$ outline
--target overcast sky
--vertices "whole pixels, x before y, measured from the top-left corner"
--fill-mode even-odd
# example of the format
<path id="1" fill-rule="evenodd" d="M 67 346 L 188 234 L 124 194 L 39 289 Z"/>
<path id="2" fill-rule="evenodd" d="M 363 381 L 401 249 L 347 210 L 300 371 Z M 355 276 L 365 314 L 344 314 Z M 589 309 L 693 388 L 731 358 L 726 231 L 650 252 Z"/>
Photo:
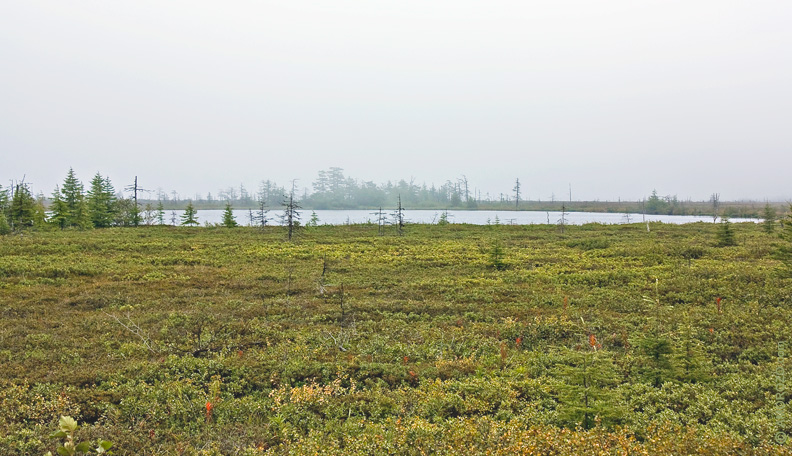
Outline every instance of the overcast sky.
<path id="1" fill-rule="evenodd" d="M 8 1 L 0 4 L 0 184 L 25 176 L 35 192 L 50 194 L 71 166 L 86 183 L 98 171 L 110 177 L 118 190 L 138 175 L 143 188 L 203 194 L 242 183 L 254 189 L 263 178 L 309 186 L 319 170 L 338 165 L 351 177 L 378 182 L 402 179 L 438 184 L 464 175 L 483 193 L 511 192 L 516 177 L 523 182 L 523 196 L 532 199 L 566 195 L 571 182 L 574 199 L 637 199 L 653 191 L 698 200 L 718 191 L 723 199 L 792 200 L 792 1 L 560 0 L 534 1 L 462 0 L 104 1 Z"/>

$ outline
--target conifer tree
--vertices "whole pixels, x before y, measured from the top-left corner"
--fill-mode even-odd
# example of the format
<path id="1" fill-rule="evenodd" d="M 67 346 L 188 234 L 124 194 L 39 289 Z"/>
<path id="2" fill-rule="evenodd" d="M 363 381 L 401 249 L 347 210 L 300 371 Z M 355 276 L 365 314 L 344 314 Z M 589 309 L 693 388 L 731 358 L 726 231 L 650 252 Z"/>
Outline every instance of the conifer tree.
<path id="1" fill-rule="evenodd" d="M 8 190 L 0 186 L 0 235 L 4 235 L 10 233 L 11 229 L 10 224 L 8 220 L 9 204 L 10 199 Z"/>
<path id="2" fill-rule="evenodd" d="M 643 375 L 645 379 L 650 381 L 655 388 L 661 387 L 664 382 L 674 376 L 674 368 L 671 362 L 673 351 L 671 341 L 666 338 L 659 336 L 650 335 L 638 340 L 637 346 L 642 356 L 642 361 L 638 371 Z"/>
<path id="3" fill-rule="evenodd" d="M 774 231 L 776 222 L 777 216 L 776 210 L 767 202 L 764 208 L 762 217 L 763 221 L 763 229 L 766 233 L 770 234 Z"/>
<path id="4" fill-rule="evenodd" d="M 197 220 L 197 211 L 194 207 L 191 200 L 189 201 L 184 213 L 182 214 L 181 219 L 182 220 L 181 225 L 199 225 L 199 222 Z"/>
<path id="5" fill-rule="evenodd" d="M 33 227 L 35 222 L 36 214 L 36 200 L 32 195 L 27 184 L 23 182 L 15 184 L 9 209 L 9 219 L 12 229 L 16 230 Z"/>
<path id="6" fill-rule="evenodd" d="M 4 189 L 1 184 L 0 187 L 0 212 L 1 212 L 5 213 L 7 210 L 9 205 L 10 199 L 10 197 L 8 189 Z"/>
<path id="7" fill-rule="evenodd" d="M 673 362 L 675 369 L 676 378 L 685 383 L 699 383 L 708 381 L 710 377 L 707 371 L 708 362 L 702 346 L 702 342 L 693 335 L 693 325 L 691 324 L 689 315 L 686 311 L 684 315 L 685 323 L 683 327 L 684 331 L 674 350 L 673 358 Z"/>
<path id="8" fill-rule="evenodd" d="M 230 201 L 227 201 L 223 214 L 222 225 L 229 228 L 237 227 L 238 225 L 233 214 L 233 210 Z"/>
<path id="9" fill-rule="evenodd" d="M 308 227 L 317 227 L 319 222 L 319 220 L 318 216 L 315 211 L 312 211 L 311 216 L 308 223 L 305 225 Z"/>
<path id="10" fill-rule="evenodd" d="M 47 216 L 45 202 L 45 198 L 43 193 L 39 193 L 36 198 L 35 202 L 34 211 L 34 227 L 38 228 L 42 228 L 46 226 L 47 220 Z"/>
<path id="11" fill-rule="evenodd" d="M 722 217 L 719 226 L 718 230 L 716 234 L 716 245 L 719 247 L 733 246 L 737 245 L 736 239 L 732 229 L 731 228 L 731 224 L 726 217 Z"/>
<path id="12" fill-rule="evenodd" d="M 161 200 L 159 200 L 158 203 L 156 210 L 156 219 L 158 224 L 160 225 L 164 225 L 165 223 L 165 213 L 164 206 Z"/>
<path id="13" fill-rule="evenodd" d="M 567 425 L 571 427 L 581 426 L 585 429 L 591 429 L 598 419 L 607 424 L 613 424 L 621 416 L 612 389 L 617 380 L 616 373 L 612 360 L 599 347 L 593 334 L 588 336 L 593 341 L 590 345 L 579 351 L 570 351 L 566 358 L 569 364 L 561 368 L 560 374 L 565 380 L 565 384 L 560 387 L 560 395 L 559 418 Z"/>
<path id="14" fill-rule="evenodd" d="M 11 227 L 5 214 L 5 212 L 1 211 L 0 212 L 0 235 L 5 235 L 10 233 L 11 231 Z"/>
<path id="15" fill-rule="evenodd" d="M 53 193 L 50 205 L 50 213 L 49 222 L 57 226 L 61 229 L 63 229 L 67 226 L 67 222 L 69 218 L 69 212 L 67 207 L 62 198 L 60 189 L 57 185 L 55 190 Z"/>
<path id="16" fill-rule="evenodd" d="M 70 168 L 62 187 L 60 188 L 61 198 L 66 209 L 64 227 L 69 227 L 74 226 L 82 229 L 90 227 L 91 223 L 89 214 L 83 191 L 84 189 L 83 185 L 77 178 L 72 168 Z"/>
<path id="17" fill-rule="evenodd" d="M 114 189 L 109 179 L 101 176 L 98 172 L 91 181 L 90 188 L 87 193 L 87 202 L 89 217 L 94 227 L 107 227 L 111 226 L 114 220 L 115 212 L 115 203 L 116 201 Z"/>

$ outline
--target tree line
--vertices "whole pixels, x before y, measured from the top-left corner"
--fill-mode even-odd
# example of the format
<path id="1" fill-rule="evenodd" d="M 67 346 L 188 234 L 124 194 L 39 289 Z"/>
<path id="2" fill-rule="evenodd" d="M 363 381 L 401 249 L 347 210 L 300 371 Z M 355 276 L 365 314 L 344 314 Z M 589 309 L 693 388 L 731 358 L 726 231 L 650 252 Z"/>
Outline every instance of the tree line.
<path id="1" fill-rule="evenodd" d="M 41 193 L 34 196 L 28 183 L 23 180 L 14 182 L 7 188 L 0 185 L 0 235 L 27 229 L 57 228 L 62 229 L 83 229 L 148 225 L 175 225 L 192 226 L 199 225 L 196 206 L 189 200 L 180 216 L 173 209 L 167 214 L 163 200 L 142 202 L 138 198 L 138 193 L 142 191 L 136 182 L 125 189 L 132 192 L 132 197 L 124 197 L 123 193 L 117 192 L 109 177 L 96 173 L 87 187 L 78 179 L 74 170 L 70 168 L 62 184 L 57 185 L 48 199 Z M 280 223 L 289 227 L 290 238 L 294 228 L 299 226 L 299 207 L 293 187 L 289 192 L 273 184 L 266 187 L 269 197 L 286 207 Z M 250 210 L 250 224 L 257 226 L 266 226 L 270 221 L 266 202 L 260 198 L 255 214 Z M 230 199 L 226 202 L 221 225 L 228 227 L 238 226 Z"/>
<path id="2" fill-rule="evenodd" d="M 63 229 L 72 227 L 81 229 L 117 226 L 134 226 L 141 223 L 141 209 L 133 200 L 118 196 L 109 178 L 105 177 L 98 173 L 92 179 L 87 190 L 71 168 L 61 186 L 58 184 L 48 200 L 43 194 L 34 196 L 28 183 L 21 181 L 12 183 L 11 188 L 0 188 L 0 231 L 17 230 L 27 228 L 42 228 L 50 225 Z"/>
<path id="3" fill-rule="evenodd" d="M 231 205 L 250 209 L 250 225 L 267 225 L 267 207 L 286 207 L 289 201 L 299 200 L 301 207 L 313 209 L 350 209 L 404 206 L 416 209 L 426 208 L 557 210 L 558 203 L 553 196 L 550 201 L 530 200 L 525 196 L 522 183 L 516 178 L 511 193 L 498 195 L 494 198 L 475 189 L 465 175 L 437 186 L 402 180 L 382 184 L 354 179 L 345 175 L 342 168 L 333 167 L 320 171 L 311 185 L 312 191 L 305 187 L 300 196 L 294 183 L 287 189 L 271 180 L 261 181 L 257 192 L 250 192 L 243 185 L 184 200 L 177 192 L 157 191 L 153 199 L 149 191 L 143 190 L 135 183 L 123 189 L 131 193 L 128 197 L 114 187 L 109 178 L 96 172 L 86 188 L 71 168 L 62 183 L 47 198 L 42 192 L 35 196 L 26 181 L 12 182 L 8 188 L 0 187 L 0 231 L 47 226 L 82 229 L 115 226 L 137 226 L 141 224 L 198 224 L 193 211 L 200 207 L 227 208 L 223 223 L 232 226 Z M 655 190 L 648 198 L 632 203 L 571 202 L 571 189 L 566 209 L 575 211 L 639 212 L 649 214 L 761 217 L 769 210 L 766 205 L 764 214 L 759 215 L 761 208 L 736 206 L 722 207 L 717 192 L 708 201 L 697 203 L 679 200 L 676 196 L 659 196 Z M 189 208 L 180 217 L 173 211 L 174 207 L 185 208 L 184 203 Z M 138 197 L 139 193 L 145 193 L 147 197 Z"/>

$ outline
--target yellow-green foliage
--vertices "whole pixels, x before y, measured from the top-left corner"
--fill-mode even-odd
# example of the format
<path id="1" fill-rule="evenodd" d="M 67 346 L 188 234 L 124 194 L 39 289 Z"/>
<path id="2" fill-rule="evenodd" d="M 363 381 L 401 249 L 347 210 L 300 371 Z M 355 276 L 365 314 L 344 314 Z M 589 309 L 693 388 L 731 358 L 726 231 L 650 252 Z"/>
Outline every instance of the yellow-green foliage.
<path id="1" fill-rule="evenodd" d="M 47 436 L 64 414 L 82 423 L 73 438 L 79 441 L 112 440 L 114 454 L 560 454 L 792 454 L 777 443 L 779 433 L 792 434 L 789 387 L 779 384 L 779 370 L 792 377 L 789 355 L 779 357 L 778 342 L 790 337 L 792 281 L 776 254 L 778 238 L 753 224 L 731 224 L 737 246 L 714 248 L 717 225 L 701 223 L 681 226 L 666 225 L 568 226 L 563 234 L 548 226 L 407 226 L 404 236 L 378 235 L 376 226 L 318 226 L 285 243 L 283 228 L 251 229 L 149 227 L 27 233 L 2 237 L 0 250 L 0 454 L 42 454 L 53 447 Z"/>

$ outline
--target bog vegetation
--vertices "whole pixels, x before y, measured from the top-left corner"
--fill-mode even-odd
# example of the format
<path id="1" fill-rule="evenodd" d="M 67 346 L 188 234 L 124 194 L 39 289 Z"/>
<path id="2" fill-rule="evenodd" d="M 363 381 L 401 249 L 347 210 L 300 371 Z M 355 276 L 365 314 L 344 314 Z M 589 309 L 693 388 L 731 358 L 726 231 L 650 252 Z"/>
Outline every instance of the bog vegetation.
<path id="1" fill-rule="evenodd" d="M 747 223 L 669 225 L 567 226 L 563 233 L 554 226 L 370 225 L 304 227 L 288 243 L 286 227 L 202 228 L 161 226 L 83 230 L 24 231 L 0 237 L 0 454 L 43 454 L 71 441 L 109 447 L 117 454 L 448 454 L 792 454 L 784 437 L 792 433 L 789 379 L 792 367 L 786 346 L 792 319 L 792 223 L 772 226 Z M 72 213 L 66 223 L 76 227 L 92 218 Z M 47 437 L 60 427 L 65 443 Z"/>

